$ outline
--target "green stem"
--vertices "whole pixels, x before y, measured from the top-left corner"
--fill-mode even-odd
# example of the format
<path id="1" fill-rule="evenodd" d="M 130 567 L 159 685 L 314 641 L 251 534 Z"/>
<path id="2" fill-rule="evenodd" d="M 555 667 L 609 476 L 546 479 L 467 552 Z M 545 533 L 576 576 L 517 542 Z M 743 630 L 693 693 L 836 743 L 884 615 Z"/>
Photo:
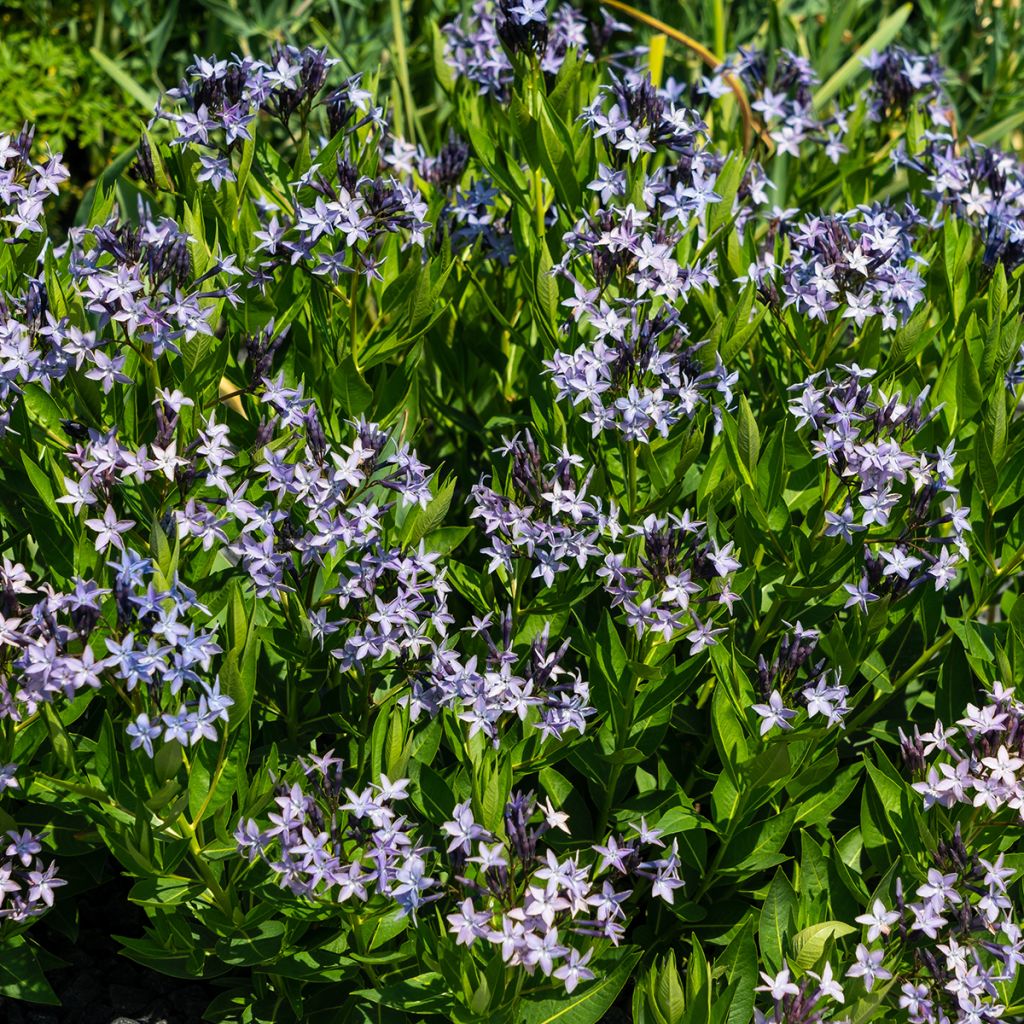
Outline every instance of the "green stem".
<path id="1" fill-rule="evenodd" d="M 209 865 L 204 859 L 202 851 L 195 829 L 182 812 L 178 820 L 179 827 L 189 840 L 189 849 L 200 876 L 210 892 L 220 910 L 228 919 L 232 919 L 232 904 L 228 895 L 218 882 Z"/>
<path id="2" fill-rule="evenodd" d="M 732 838 L 732 829 L 728 829 L 723 838 L 710 866 L 704 871 L 701 883 L 693 897 L 693 901 L 699 904 L 701 899 L 709 889 L 716 876 L 722 860 Z"/>
<path id="3" fill-rule="evenodd" d="M 637 453 L 636 444 L 627 440 L 624 445 L 624 455 L 626 474 L 628 505 L 628 514 L 632 518 L 636 510 L 637 504 Z"/>
<path id="4" fill-rule="evenodd" d="M 353 273 L 350 280 L 349 301 L 349 328 L 350 332 L 349 349 L 354 364 L 358 370 L 357 352 L 358 311 L 357 300 L 357 289 L 359 274 Z"/>
<path id="5" fill-rule="evenodd" d="M 298 707 L 298 696 L 297 687 L 293 671 L 288 671 L 286 679 L 286 723 L 289 742 L 294 745 L 297 741 L 299 712 Z"/>
<path id="6" fill-rule="evenodd" d="M 211 778 L 207 794 L 193 821 L 193 829 L 197 830 L 215 792 L 225 765 L 225 755 L 228 737 L 228 729 L 226 725 L 221 740 L 217 763 L 213 774 Z"/>
<path id="7" fill-rule="evenodd" d="M 723 59 L 726 52 L 726 19 L 723 0 L 715 0 L 714 5 L 714 24 L 715 46 L 715 54 L 719 59 Z"/>
<path id="8" fill-rule="evenodd" d="M 544 239 L 546 233 L 545 224 L 544 184 L 541 170 L 538 168 L 533 171 L 534 191 L 534 198 L 536 229 L 538 238 Z"/>
<path id="9" fill-rule="evenodd" d="M 603 838 L 607 828 L 615 792 L 621 775 L 622 765 L 615 763 L 612 767 L 604 793 L 598 820 L 599 824 L 597 831 L 598 838 Z"/>
<path id="10" fill-rule="evenodd" d="M 364 682 L 361 692 L 362 711 L 358 742 L 358 769 L 361 777 L 365 769 L 364 761 L 366 741 L 369 730 L 369 723 L 372 704 L 371 699 L 371 684 L 369 672 L 364 672 Z"/>
<path id="11" fill-rule="evenodd" d="M 640 677 L 634 669 L 629 668 L 630 684 L 626 694 L 621 732 L 616 735 L 615 750 L 616 754 L 627 746 L 632 729 L 636 698 Z M 602 838 L 607 828 L 616 791 L 624 767 L 623 763 L 614 763 L 611 768 L 607 784 L 603 796 L 599 813 L 597 834 Z M 631 631 L 627 651 L 628 663 L 638 662 L 644 664 L 650 651 L 650 636 L 645 637 L 639 647 L 635 634 Z"/>

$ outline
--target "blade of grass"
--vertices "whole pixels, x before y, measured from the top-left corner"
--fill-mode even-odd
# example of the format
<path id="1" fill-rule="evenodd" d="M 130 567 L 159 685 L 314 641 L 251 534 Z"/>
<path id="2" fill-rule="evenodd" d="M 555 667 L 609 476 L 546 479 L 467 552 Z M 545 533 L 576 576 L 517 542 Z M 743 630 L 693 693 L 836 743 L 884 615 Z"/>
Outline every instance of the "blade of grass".
<path id="1" fill-rule="evenodd" d="M 152 113 L 157 103 L 157 98 L 149 92 L 129 75 L 113 60 L 93 45 L 90 49 L 90 54 L 103 71 L 117 83 L 126 94 L 134 99 L 146 108 L 147 113 Z"/>
<path id="2" fill-rule="evenodd" d="M 971 136 L 977 141 L 985 145 L 992 145 L 1001 141 L 1015 129 L 1024 123 L 1024 110 L 1020 110 L 978 133 Z"/>
<path id="3" fill-rule="evenodd" d="M 908 19 L 913 7 L 912 3 L 906 3 L 882 21 L 877 28 L 853 54 L 814 94 L 813 105 L 815 109 L 819 109 L 841 89 L 856 77 L 863 68 L 861 61 L 873 51 L 882 49 L 894 39 Z"/>
<path id="4" fill-rule="evenodd" d="M 660 33 L 651 37 L 649 49 L 649 67 L 652 83 L 655 87 L 659 87 L 662 81 L 665 51 L 667 39 L 665 35 Z"/>
<path id="5" fill-rule="evenodd" d="M 390 0 L 390 10 L 393 30 L 394 62 L 396 76 L 399 82 L 405 114 L 407 138 L 411 140 L 417 139 L 421 142 L 425 141 L 418 119 L 416 107 L 413 100 L 408 68 L 404 27 L 404 14 L 401 0 Z"/>

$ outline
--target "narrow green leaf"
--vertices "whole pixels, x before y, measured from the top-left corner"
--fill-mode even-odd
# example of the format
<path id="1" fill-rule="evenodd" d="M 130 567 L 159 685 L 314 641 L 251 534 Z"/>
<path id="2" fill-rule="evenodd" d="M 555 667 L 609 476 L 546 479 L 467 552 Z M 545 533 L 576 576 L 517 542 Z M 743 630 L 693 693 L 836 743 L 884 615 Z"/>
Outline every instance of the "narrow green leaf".
<path id="1" fill-rule="evenodd" d="M 90 47 L 90 54 L 103 71 L 113 79 L 127 95 L 133 98 L 144 107 L 147 113 L 153 112 L 157 105 L 157 98 L 136 81 L 113 60 L 96 47 Z"/>
<path id="2" fill-rule="evenodd" d="M 881 51 L 897 36 L 913 9 L 913 4 L 906 3 L 880 22 L 877 28 L 853 54 L 813 95 L 813 107 L 818 111 L 837 93 L 856 78 L 864 70 L 862 60 L 874 51 Z"/>
<path id="3" fill-rule="evenodd" d="M 611 973 L 599 976 L 593 981 L 574 992 L 571 996 L 563 994 L 555 998 L 535 1002 L 524 1000 L 522 1014 L 520 1018 L 521 1024 L 597 1024 L 612 1005 L 616 997 L 625 984 L 642 954 L 641 950 L 621 947 L 619 952 L 621 960 Z"/>

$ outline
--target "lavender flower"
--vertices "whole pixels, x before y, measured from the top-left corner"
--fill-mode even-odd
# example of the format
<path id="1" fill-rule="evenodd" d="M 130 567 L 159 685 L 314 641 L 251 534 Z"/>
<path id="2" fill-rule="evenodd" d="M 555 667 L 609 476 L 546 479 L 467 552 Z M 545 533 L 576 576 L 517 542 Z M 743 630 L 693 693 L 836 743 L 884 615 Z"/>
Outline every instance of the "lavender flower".
<path id="1" fill-rule="evenodd" d="M 692 518 L 689 510 L 664 517 L 651 515 L 640 524 L 623 527 L 616 506 L 588 493 L 591 474 L 579 480 L 579 458 L 565 449 L 546 465 L 530 432 L 521 432 L 497 450 L 511 457 L 511 495 L 500 494 L 483 479 L 473 488 L 473 518 L 481 519 L 490 544 L 482 552 L 491 558 L 489 571 L 499 570 L 512 580 L 520 558 L 531 577 L 550 589 L 559 576 L 577 573 L 600 559 L 602 566 L 594 571 L 614 607 L 622 607 L 628 623 L 640 637 L 647 633 L 660 634 L 667 642 L 686 631 L 694 653 L 717 642 L 711 620 L 722 604 L 729 606 L 735 597 L 729 586 L 741 563 L 732 556 L 732 542 L 720 546 L 706 535 L 705 524 Z M 637 564 L 627 565 L 624 548 L 630 536 L 643 540 Z"/>
<path id="2" fill-rule="evenodd" d="M 38 855 L 42 852 L 42 835 L 26 830 L 19 832 L 13 829 L 7 833 L 8 843 L 0 863 L 0 921 L 23 922 L 43 914 L 53 905 L 56 889 L 68 883 L 57 876 L 57 866 L 54 861 L 46 865 Z"/>
<path id="3" fill-rule="evenodd" d="M 940 591 L 956 579 L 960 560 L 968 558 L 969 509 L 959 505 L 954 481 L 954 443 L 934 451 L 921 451 L 913 446 L 914 436 L 937 415 L 938 408 L 923 412 L 929 389 L 925 388 L 912 403 L 904 404 L 900 395 L 875 394 L 869 382 L 875 371 L 841 365 L 838 373 L 817 374 L 791 388 L 790 408 L 799 429 L 810 427 L 813 458 L 823 459 L 839 488 L 832 500 L 841 513 L 825 508 L 825 536 L 837 536 L 851 545 L 856 534 L 864 549 L 863 572 L 857 584 L 843 584 L 849 596 L 846 604 L 867 611 L 868 603 L 888 593 L 897 598 L 927 583 Z"/>

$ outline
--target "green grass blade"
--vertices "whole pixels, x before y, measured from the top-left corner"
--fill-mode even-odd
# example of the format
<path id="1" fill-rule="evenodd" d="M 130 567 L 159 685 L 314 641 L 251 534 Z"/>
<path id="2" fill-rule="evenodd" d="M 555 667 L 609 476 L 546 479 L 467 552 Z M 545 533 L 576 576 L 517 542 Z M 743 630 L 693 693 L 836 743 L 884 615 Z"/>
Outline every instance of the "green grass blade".
<path id="1" fill-rule="evenodd" d="M 1003 140 L 1015 129 L 1024 123 L 1024 110 L 1020 110 L 978 133 L 970 136 L 976 141 L 986 145 L 993 145 Z"/>
<path id="2" fill-rule="evenodd" d="M 150 114 L 156 108 L 157 98 L 131 77 L 113 60 L 96 47 L 90 47 L 90 54 L 103 71 L 113 79 L 125 93 L 143 105 Z"/>
<path id="3" fill-rule="evenodd" d="M 862 68 L 861 60 L 873 51 L 880 50 L 887 46 L 896 36 L 907 20 L 914 6 L 910 3 L 906 3 L 892 14 L 881 22 L 876 30 L 832 76 L 816 91 L 813 100 L 813 108 L 818 109 L 858 75 Z"/>

